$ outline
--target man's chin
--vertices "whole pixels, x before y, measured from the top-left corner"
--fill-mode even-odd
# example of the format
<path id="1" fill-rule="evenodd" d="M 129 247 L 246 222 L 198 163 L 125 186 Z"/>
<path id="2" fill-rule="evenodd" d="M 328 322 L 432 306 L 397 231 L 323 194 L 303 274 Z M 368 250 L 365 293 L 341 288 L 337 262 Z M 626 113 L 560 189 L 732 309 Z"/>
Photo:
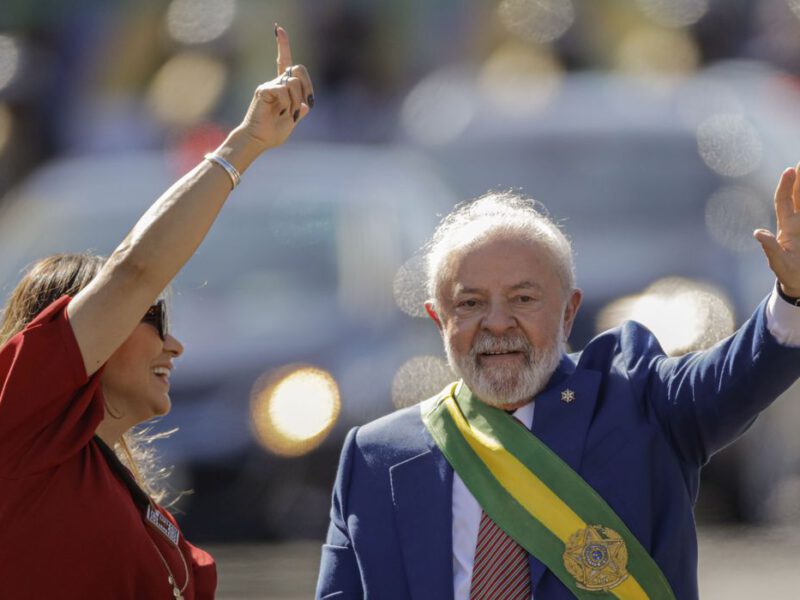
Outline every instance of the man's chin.
<path id="1" fill-rule="evenodd" d="M 505 410 L 515 409 L 526 404 L 535 396 L 527 390 L 521 389 L 522 385 L 509 386 L 507 378 L 503 382 L 495 381 L 481 381 L 479 380 L 470 382 L 465 377 L 465 382 L 469 388 L 473 391 L 481 401 L 488 405 Z"/>
<path id="2" fill-rule="evenodd" d="M 486 405 L 506 411 L 513 411 L 529 403 L 532 399 L 532 397 L 528 397 L 520 399 L 493 397 L 484 393 L 485 394 L 479 394 L 476 392 L 477 397 Z"/>

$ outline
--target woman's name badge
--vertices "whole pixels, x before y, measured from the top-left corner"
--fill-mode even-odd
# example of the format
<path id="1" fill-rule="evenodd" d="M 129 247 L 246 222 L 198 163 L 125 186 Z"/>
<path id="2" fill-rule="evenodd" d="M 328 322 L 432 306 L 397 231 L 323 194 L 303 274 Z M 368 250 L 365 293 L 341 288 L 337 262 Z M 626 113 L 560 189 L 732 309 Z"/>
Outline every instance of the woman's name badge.
<path id="1" fill-rule="evenodd" d="M 174 545 L 178 546 L 179 536 L 179 531 L 177 527 L 159 511 L 151 505 L 148 505 L 146 515 L 147 521 L 171 541 Z"/>

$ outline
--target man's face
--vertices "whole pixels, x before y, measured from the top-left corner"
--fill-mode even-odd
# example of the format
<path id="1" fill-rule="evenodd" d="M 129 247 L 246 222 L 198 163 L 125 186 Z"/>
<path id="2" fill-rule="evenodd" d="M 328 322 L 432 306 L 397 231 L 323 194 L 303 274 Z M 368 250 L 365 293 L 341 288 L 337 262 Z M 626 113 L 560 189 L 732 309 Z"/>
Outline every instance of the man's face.
<path id="1" fill-rule="evenodd" d="M 432 313 L 440 328 L 451 365 L 478 397 L 489 404 L 511 410 L 525 404 L 544 387 L 558 364 L 581 297 L 579 289 L 566 295 L 552 257 L 539 244 L 519 237 L 495 237 L 451 258 L 451 277 L 441 285 L 438 313 Z"/>

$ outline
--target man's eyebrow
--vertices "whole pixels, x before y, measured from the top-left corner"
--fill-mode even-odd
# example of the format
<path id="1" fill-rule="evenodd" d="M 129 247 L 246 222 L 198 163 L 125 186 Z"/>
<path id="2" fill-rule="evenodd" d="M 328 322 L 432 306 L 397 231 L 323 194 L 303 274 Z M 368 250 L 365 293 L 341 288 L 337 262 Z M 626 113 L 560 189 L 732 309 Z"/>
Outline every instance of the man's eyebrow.
<path id="1" fill-rule="evenodd" d="M 526 280 L 510 286 L 510 290 L 530 289 L 534 289 L 541 292 L 544 288 L 539 283 Z M 457 284 L 454 291 L 455 294 L 479 294 L 484 292 L 484 290 L 480 288 L 464 286 Z"/>
<path id="2" fill-rule="evenodd" d="M 454 292 L 457 294 L 477 294 L 483 291 L 479 288 L 461 286 L 459 283 L 455 288 Z"/>
<path id="3" fill-rule="evenodd" d="M 510 289 L 515 290 L 530 288 L 533 288 L 540 291 L 544 288 L 539 284 L 535 282 L 529 281 L 524 281 L 516 284 L 512 285 Z"/>

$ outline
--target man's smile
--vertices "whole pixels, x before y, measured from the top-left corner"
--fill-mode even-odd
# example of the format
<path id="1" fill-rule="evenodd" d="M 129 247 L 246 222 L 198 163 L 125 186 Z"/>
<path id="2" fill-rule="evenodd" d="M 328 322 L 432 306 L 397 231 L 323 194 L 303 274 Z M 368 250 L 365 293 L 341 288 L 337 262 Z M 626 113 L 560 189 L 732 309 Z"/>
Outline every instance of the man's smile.
<path id="1" fill-rule="evenodd" d="M 486 364 L 490 365 L 495 364 L 501 364 L 509 362 L 518 362 L 525 358 L 525 353 L 521 351 L 500 351 L 496 352 L 485 352 L 477 354 L 479 364 Z"/>

